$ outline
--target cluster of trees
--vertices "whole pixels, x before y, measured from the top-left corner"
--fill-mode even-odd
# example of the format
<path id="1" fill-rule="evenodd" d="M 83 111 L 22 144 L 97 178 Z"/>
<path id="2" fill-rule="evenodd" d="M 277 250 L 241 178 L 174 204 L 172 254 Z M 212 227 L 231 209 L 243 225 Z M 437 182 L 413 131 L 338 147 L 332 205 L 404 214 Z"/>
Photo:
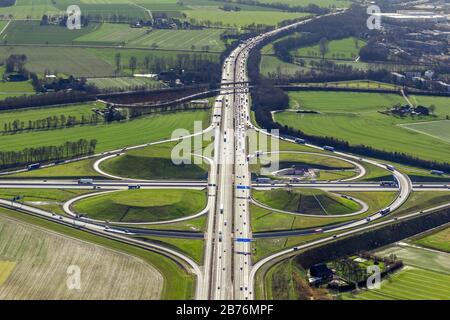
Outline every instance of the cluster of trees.
<path id="1" fill-rule="evenodd" d="M 208 54 L 197 53 L 193 54 L 182 54 L 162 56 L 149 55 L 140 60 L 134 56 L 129 57 L 127 66 L 133 73 L 137 70 L 157 74 L 176 69 L 178 72 L 172 76 L 181 80 L 184 84 L 197 83 L 214 83 L 218 81 L 220 76 L 220 65 L 216 58 Z M 124 68 L 124 63 L 121 54 L 117 53 L 115 56 L 115 65 L 117 74 Z"/>
<path id="2" fill-rule="evenodd" d="M 102 121 L 101 117 L 96 113 L 92 113 L 89 117 L 82 115 L 80 119 L 75 116 L 67 116 L 63 115 L 44 118 L 45 119 L 32 120 L 28 120 L 28 122 L 22 121 L 18 119 L 9 122 L 5 122 L 3 128 L 3 133 L 15 133 L 23 131 L 56 129 L 60 128 L 71 127 L 76 125 L 97 124 Z"/>
<path id="3" fill-rule="evenodd" d="M 98 88 L 94 85 L 88 84 L 86 78 L 76 78 L 71 75 L 67 78 L 63 78 L 59 77 L 49 80 L 50 79 L 41 79 L 34 73 L 30 74 L 30 75 L 34 89 L 38 92 L 56 91 L 69 90 L 81 91 L 94 94 L 99 92 Z"/>
<path id="4" fill-rule="evenodd" d="M 25 68 L 25 64 L 27 60 L 27 56 L 24 54 L 11 54 L 5 61 L 5 70 L 7 73 L 11 73 L 15 72 L 22 73 L 26 72 Z"/>
<path id="5" fill-rule="evenodd" d="M 85 139 L 80 139 L 77 141 L 68 141 L 61 145 L 57 146 L 45 146 L 28 148 L 18 151 L 0 151 L 0 169 L 35 163 L 54 161 L 68 159 L 94 154 L 98 140 L 93 139 L 89 141 Z"/>
<path id="6" fill-rule="evenodd" d="M 246 5 L 264 7 L 276 9 L 287 12 L 304 12 L 313 13 L 319 15 L 328 13 L 330 10 L 335 8 L 334 4 L 329 8 L 321 7 L 312 3 L 305 6 L 297 5 L 291 5 L 284 3 L 276 2 L 276 0 L 272 3 L 262 2 L 255 0 L 224 0 L 224 2 L 237 3 Z"/>

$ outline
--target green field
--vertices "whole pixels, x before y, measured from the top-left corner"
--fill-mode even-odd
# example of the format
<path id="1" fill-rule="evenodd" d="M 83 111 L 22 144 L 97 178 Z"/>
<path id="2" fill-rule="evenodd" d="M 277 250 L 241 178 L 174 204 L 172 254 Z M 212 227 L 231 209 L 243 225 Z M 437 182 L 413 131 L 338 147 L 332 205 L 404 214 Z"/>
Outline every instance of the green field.
<path id="1" fill-rule="evenodd" d="M 450 253 L 450 228 L 446 228 L 441 230 L 437 232 L 434 232 L 430 234 L 420 238 L 414 241 L 414 243 L 419 245 L 425 247 Z"/>
<path id="2" fill-rule="evenodd" d="M 129 89 L 127 90 L 133 89 L 137 87 L 141 87 L 158 88 L 165 86 L 163 83 L 153 78 L 139 77 L 114 77 L 106 78 L 91 78 L 87 79 L 89 84 L 93 84 L 100 89 L 120 89 L 124 90 Z"/>
<path id="3" fill-rule="evenodd" d="M 219 35 L 224 31 L 220 29 L 186 30 L 152 30 L 145 28 L 132 28 L 125 24 L 118 24 L 106 23 L 96 27 L 93 31 L 83 35 L 75 39 L 75 43 L 91 44 L 99 44 L 116 45 L 123 44 L 127 46 L 134 47 L 156 48 L 170 50 L 205 50 L 207 45 L 209 51 L 222 51 L 225 47 Z"/>
<path id="4" fill-rule="evenodd" d="M 450 120 L 443 120 L 439 121 L 425 122 L 417 123 L 413 123 L 400 126 L 409 130 L 415 132 L 434 138 L 442 140 L 446 142 L 450 143 Z"/>
<path id="5" fill-rule="evenodd" d="M 208 164 L 202 161 L 202 164 L 195 164 L 195 158 L 190 157 L 191 164 L 174 164 L 172 160 L 183 160 L 178 157 L 172 158 L 171 152 L 178 143 L 167 143 L 160 145 L 152 146 L 137 150 L 129 151 L 124 155 L 107 160 L 102 163 L 101 167 L 105 172 L 123 177 L 138 179 L 151 179 L 155 180 L 164 179 L 172 179 L 176 180 L 183 179 L 206 179 L 208 172 Z M 199 157 L 197 160 L 201 160 Z"/>
<path id="6" fill-rule="evenodd" d="M 154 237 L 146 237 L 143 239 L 147 239 L 162 245 L 176 250 L 186 254 L 192 258 L 200 265 L 202 265 L 204 249 L 204 239 L 186 239 L 176 238 Z"/>
<path id="7" fill-rule="evenodd" d="M 327 92 L 297 92 L 289 94 L 291 99 L 291 108 L 298 108 L 317 111 L 321 114 L 299 114 L 291 112 L 283 112 L 274 114 L 276 121 L 283 125 L 302 130 L 306 134 L 318 136 L 330 136 L 347 141 L 352 145 L 362 144 L 382 150 L 396 152 L 402 152 L 428 160 L 434 160 L 443 162 L 448 161 L 450 143 L 422 134 L 405 129 L 397 125 L 408 123 L 408 124 L 432 119 L 439 120 L 445 116 L 445 108 L 436 103 L 436 116 L 431 118 L 417 117 L 406 117 L 402 118 L 380 114 L 378 111 L 383 111 L 387 107 L 391 107 L 396 103 L 405 104 L 401 96 L 392 94 Z"/>
<path id="8" fill-rule="evenodd" d="M 18 188 L 16 189 L 13 188 L 9 189 L 0 189 L 0 198 L 7 200 L 11 200 L 15 197 L 20 196 L 20 199 L 16 201 L 30 206 L 39 208 L 60 214 L 64 213 L 62 207 L 63 203 L 77 196 L 91 192 L 91 190 L 63 189 L 32 189 Z"/>
<path id="9" fill-rule="evenodd" d="M 0 179 L 22 178 L 27 179 L 41 178 L 58 179 L 74 179 L 85 178 L 106 179 L 93 169 L 93 164 L 98 159 L 85 159 L 87 160 L 76 161 L 71 163 L 58 165 L 46 168 L 41 168 L 41 169 L 22 172 L 9 175 L 4 175 L 0 176 Z"/>
<path id="10" fill-rule="evenodd" d="M 367 290 L 355 295 L 349 294 L 342 295 L 344 299 L 371 300 L 450 300 L 450 275 L 442 274 L 428 270 L 406 267 L 391 276 L 386 280 L 382 281 L 380 289 Z"/>
<path id="11" fill-rule="evenodd" d="M 221 52 L 224 48 L 224 43 L 220 40 L 220 36 L 223 30 L 219 29 L 204 29 L 202 30 L 155 30 L 130 42 L 129 45 L 135 47 L 155 47 L 168 50 L 200 50 Z"/>
<path id="12" fill-rule="evenodd" d="M 334 5 L 338 8 L 342 8 L 350 6 L 351 2 L 353 1 L 345 0 L 277 0 L 277 2 L 290 5 L 293 6 L 305 6 L 309 4 L 314 4 L 323 7 L 329 7 Z M 271 0 L 260 0 L 261 3 L 273 3 L 273 1 Z"/>
<path id="13" fill-rule="evenodd" d="M 396 198 L 396 192 L 355 192 L 346 194 L 364 201 L 369 206 L 369 210 L 367 212 L 357 216 L 343 217 L 335 218 L 337 217 L 328 216 L 308 217 L 277 212 L 265 209 L 252 204 L 250 206 L 251 220 L 251 224 L 253 232 L 264 232 L 284 230 L 304 229 L 311 228 L 321 227 L 350 220 L 356 218 L 360 218 L 373 213 L 388 205 Z"/>
<path id="14" fill-rule="evenodd" d="M 316 189 L 300 189 L 288 190 L 278 189 L 263 191 L 254 190 L 252 194 L 253 198 L 257 201 L 272 208 L 286 211 L 314 215 L 338 215 L 349 214 L 358 211 L 362 207 L 356 202 L 349 199 L 343 198 L 338 195 Z"/>
<path id="15" fill-rule="evenodd" d="M 345 38 L 345 39 L 329 41 L 328 47 L 329 51 L 325 56 L 326 59 L 339 59 L 354 60 L 358 57 L 360 49 L 365 46 L 366 43 L 364 41 L 357 39 L 353 37 Z M 298 49 L 294 51 L 294 55 L 298 56 L 309 57 L 322 57 L 319 49 L 319 45 L 314 45 L 316 46 L 305 47 Z"/>
<path id="16" fill-rule="evenodd" d="M 193 10 L 185 11 L 188 20 L 195 19 L 198 23 L 203 24 L 209 21 L 213 24 L 219 23 L 226 26 L 239 27 L 243 27 L 254 23 L 255 25 L 261 24 L 274 26 L 284 20 L 300 18 L 310 15 L 306 13 L 271 11 L 247 11 L 229 12 L 218 10 L 199 9 L 197 10 Z"/>
<path id="17" fill-rule="evenodd" d="M 24 148 L 35 146 L 58 145 L 62 144 L 66 141 L 75 141 L 81 138 L 88 139 L 97 139 L 98 141 L 96 152 L 100 152 L 133 145 L 151 142 L 169 138 L 175 129 L 184 128 L 192 132 L 195 120 L 202 121 L 206 126 L 209 122 L 209 111 L 187 111 L 183 112 L 169 113 L 157 115 L 145 116 L 132 120 L 124 122 L 118 122 L 107 124 L 101 124 L 93 126 L 81 126 L 56 130 L 34 132 L 11 135 L 5 135 L 1 137 L 3 150 L 20 150 Z"/>
<path id="18" fill-rule="evenodd" d="M 74 208 L 77 213 L 83 214 L 93 219 L 113 221 L 116 222 L 149 222 L 170 220 L 187 216 L 200 212 L 206 205 L 206 197 L 204 191 L 194 190 L 168 189 L 158 189 L 146 190 L 143 189 L 139 190 L 129 190 L 100 195 L 81 200 L 74 203 Z"/>
<path id="19" fill-rule="evenodd" d="M 12 21 L 3 33 L 3 42 L 7 42 L 9 44 L 70 44 L 77 38 L 92 31 L 97 25 L 93 23 L 89 24 L 89 26 L 76 30 L 70 30 L 66 27 L 51 25 L 42 26 L 38 21 Z"/>
<path id="20" fill-rule="evenodd" d="M 450 191 L 416 191 L 411 194 L 406 203 L 401 206 L 395 213 L 395 215 L 402 215 L 406 214 L 420 211 L 425 209 L 434 207 L 450 202 Z"/>
<path id="21" fill-rule="evenodd" d="M 192 55 L 192 53 L 171 51 L 140 49 L 112 48 L 91 48 L 69 47 L 60 47 L 42 46 L 38 47 L 28 46 L 0 46 L 0 60 L 5 60 L 10 54 L 25 54 L 27 58 L 26 68 L 30 71 L 40 74 L 44 74 L 46 70 L 61 75 L 72 75 L 80 77 L 108 77 L 120 75 L 131 75 L 132 71 L 129 68 L 129 61 L 132 56 L 137 57 L 137 68 L 134 72 L 141 73 L 154 73 L 156 65 L 156 61 L 164 58 L 167 62 L 167 68 L 177 66 L 179 62 L 178 55 Z M 203 58 L 209 58 L 214 61 L 218 61 L 218 54 L 208 53 L 196 53 L 202 55 Z M 121 69 L 118 74 L 116 71 L 115 57 L 118 52 L 121 56 Z M 149 70 L 145 69 L 144 58 L 149 57 L 151 62 Z"/>
<path id="22" fill-rule="evenodd" d="M 389 300 L 396 299 L 407 300 L 432 299 L 436 300 L 445 299 L 450 299 L 450 272 L 448 268 L 450 261 L 450 257 L 447 253 L 431 251 L 426 249 L 407 246 L 394 245 L 389 247 L 380 249 L 374 253 L 380 256 L 388 256 L 393 254 L 404 263 L 405 267 L 399 271 L 390 276 L 381 283 L 381 290 L 376 290 L 362 291 L 356 295 L 348 294 L 343 295 L 343 299 L 352 299 Z"/>

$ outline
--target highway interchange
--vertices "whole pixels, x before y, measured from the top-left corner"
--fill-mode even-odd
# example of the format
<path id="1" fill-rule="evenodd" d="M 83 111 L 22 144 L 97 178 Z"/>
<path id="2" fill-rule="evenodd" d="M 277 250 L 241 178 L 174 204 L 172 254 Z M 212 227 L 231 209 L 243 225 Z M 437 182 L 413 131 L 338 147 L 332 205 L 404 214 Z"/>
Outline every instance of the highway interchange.
<path id="1" fill-rule="evenodd" d="M 196 215 L 168 222 L 176 222 L 207 214 L 207 229 L 205 233 L 163 231 L 139 228 L 138 224 L 125 226 L 80 217 L 70 209 L 73 202 L 92 195 L 84 195 L 71 200 L 64 205 L 67 216 L 57 215 L 53 213 L 9 200 L 0 199 L 0 205 L 18 210 L 60 223 L 159 252 L 183 261 L 197 277 L 196 299 L 242 300 L 255 298 L 254 283 L 256 273 L 264 264 L 298 250 L 335 240 L 337 236 L 331 235 L 295 248 L 290 248 L 267 257 L 252 265 L 250 240 L 260 237 L 303 235 L 318 233 L 333 233 L 340 232 L 339 237 L 346 236 L 379 226 L 410 218 L 429 211 L 411 213 L 398 218 L 377 220 L 386 217 L 386 213 L 377 212 L 367 217 L 317 229 L 307 229 L 267 233 L 253 234 L 250 226 L 249 205 L 252 201 L 251 189 L 285 188 L 287 183 L 283 180 L 272 183 L 252 183 L 248 160 L 253 156 L 248 154 L 248 130 L 255 130 L 262 134 L 272 135 L 264 130 L 254 127 L 250 121 L 250 101 L 247 71 L 247 59 L 252 49 L 265 39 L 273 37 L 285 30 L 311 21 L 306 20 L 258 36 L 241 43 L 224 61 L 222 77 L 222 88 L 214 104 L 211 126 L 186 138 L 212 131 L 214 135 L 214 152 L 213 159 L 207 159 L 210 165 L 209 181 L 156 181 L 129 179 L 112 175 L 102 171 L 99 165 L 103 161 L 122 154 L 127 151 L 167 142 L 178 141 L 180 137 L 110 151 L 77 160 L 102 156 L 94 165 L 95 170 L 111 180 L 96 180 L 94 185 L 84 185 L 75 180 L 38 180 L 4 179 L 0 180 L 0 188 L 54 188 L 103 189 L 105 193 L 128 189 L 128 185 L 138 183 L 142 189 L 161 188 L 178 188 L 207 189 L 208 201 L 206 208 Z M 329 191 L 377 191 L 384 190 L 397 191 L 397 197 L 387 208 L 391 213 L 404 204 L 413 190 L 448 190 L 448 185 L 430 183 L 413 185 L 408 176 L 391 167 L 392 174 L 398 182 L 398 187 L 381 187 L 378 183 L 356 182 L 350 181 L 364 175 L 366 169 L 359 163 L 366 163 L 386 169 L 386 164 L 374 160 L 336 151 L 330 156 L 347 159 L 358 168 L 360 174 L 346 181 L 322 182 L 288 182 L 290 186 L 298 188 L 317 188 Z M 141 234 L 205 239 L 205 253 L 202 267 L 189 257 L 175 250 L 159 245 L 135 239 L 129 236 Z M 306 144 L 310 149 L 323 150 L 321 146 Z M 294 143 L 292 138 L 273 136 Z M 442 208 L 450 205 L 446 204 L 429 210 Z M 18 173 L 26 170 L 17 170 L 9 173 Z"/>

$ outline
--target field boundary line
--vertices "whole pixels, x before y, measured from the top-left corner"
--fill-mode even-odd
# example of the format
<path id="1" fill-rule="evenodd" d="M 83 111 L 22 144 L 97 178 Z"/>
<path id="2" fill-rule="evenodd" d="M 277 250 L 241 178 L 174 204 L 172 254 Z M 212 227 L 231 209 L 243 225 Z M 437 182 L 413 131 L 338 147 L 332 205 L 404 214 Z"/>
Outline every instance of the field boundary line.
<path id="1" fill-rule="evenodd" d="M 439 140 L 449 143 L 450 141 L 445 138 L 444 138 L 437 136 L 431 134 L 420 130 L 411 128 L 406 124 L 400 124 L 396 125 L 407 130 L 422 134 Z"/>

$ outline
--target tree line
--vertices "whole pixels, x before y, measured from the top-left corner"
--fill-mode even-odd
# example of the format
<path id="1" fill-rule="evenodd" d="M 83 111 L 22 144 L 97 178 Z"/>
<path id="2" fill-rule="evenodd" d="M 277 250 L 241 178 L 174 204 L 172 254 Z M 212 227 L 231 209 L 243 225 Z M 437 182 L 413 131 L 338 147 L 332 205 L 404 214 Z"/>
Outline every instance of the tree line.
<path id="1" fill-rule="evenodd" d="M 85 139 L 80 139 L 77 141 L 67 141 L 63 144 L 58 146 L 45 146 L 26 148 L 19 151 L 0 151 L 0 169 L 2 169 L 35 163 L 45 162 L 69 159 L 94 154 L 96 149 L 97 141 L 96 139 L 87 140 Z"/>
<path id="2" fill-rule="evenodd" d="M 61 128 L 72 127 L 76 125 L 97 124 L 102 121 L 101 117 L 96 113 L 94 113 L 88 116 L 82 115 L 79 119 L 75 116 L 68 116 L 64 115 L 56 116 L 50 116 L 45 118 L 34 120 L 28 120 L 28 122 L 22 121 L 18 119 L 4 123 L 3 129 L 3 133 L 15 133 L 24 131 L 56 129 Z"/>
<path id="3" fill-rule="evenodd" d="M 95 100 L 95 95 L 90 94 L 86 92 L 71 90 L 73 91 L 65 91 L 51 92 L 34 95 L 26 95 L 15 97 L 9 97 L 3 100 L 0 100 L 0 110 L 8 110 L 52 105 L 74 103 L 91 101 Z"/>

